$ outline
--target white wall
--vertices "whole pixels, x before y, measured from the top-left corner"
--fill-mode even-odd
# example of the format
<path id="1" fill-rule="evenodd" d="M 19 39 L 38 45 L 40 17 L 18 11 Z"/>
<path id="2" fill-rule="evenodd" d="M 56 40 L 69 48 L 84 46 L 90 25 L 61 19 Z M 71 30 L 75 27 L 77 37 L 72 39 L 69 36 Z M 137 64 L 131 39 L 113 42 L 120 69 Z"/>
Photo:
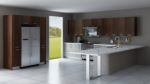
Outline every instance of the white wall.
<path id="1" fill-rule="evenodd" d="M 63 17 L 63 31 L 64 29 L 63 36 L 64 39 L 63 40 L 65 43 L 65 41 L 69 41 L 71 37 L 69 36 L 68 35 L 68 20 L 72 19 L 72 14 L 68 14 L 55 12 L 46 11 L 34 10 L 28 9 L 18 8 L 8 7 L 0 6 L 0 68 L 4 67 L 3 66 L 3 15 L 8 15 L 12 14 L 17 15 L 22 15 L 35 16 L 39 16 L 46 17 L 46 42 L 47 50 L 46 48 L 47 61 L 49 58 L 49 16 L 59 16 Z"/>

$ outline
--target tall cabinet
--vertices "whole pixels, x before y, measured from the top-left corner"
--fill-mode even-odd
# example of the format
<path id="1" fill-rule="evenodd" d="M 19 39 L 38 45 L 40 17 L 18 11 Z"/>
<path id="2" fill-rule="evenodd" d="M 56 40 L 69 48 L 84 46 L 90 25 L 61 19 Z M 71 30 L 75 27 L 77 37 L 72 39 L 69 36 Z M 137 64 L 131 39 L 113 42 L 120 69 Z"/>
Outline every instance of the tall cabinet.
<path id="1" fill-rule="evenodd" d="M 21 25 L 24 24 L 34 24 L 39 25 L 40 29 L 40 62 L 42 62 L 46 63 L 46 18 L 44 17 L 27 16 L 19 15 L 4 15 L 3 18 L 3 66 L 4 68 L 12 70 L 15 67 L 21 66 L 21 48 L 22 50 L 21 41 Z"/>

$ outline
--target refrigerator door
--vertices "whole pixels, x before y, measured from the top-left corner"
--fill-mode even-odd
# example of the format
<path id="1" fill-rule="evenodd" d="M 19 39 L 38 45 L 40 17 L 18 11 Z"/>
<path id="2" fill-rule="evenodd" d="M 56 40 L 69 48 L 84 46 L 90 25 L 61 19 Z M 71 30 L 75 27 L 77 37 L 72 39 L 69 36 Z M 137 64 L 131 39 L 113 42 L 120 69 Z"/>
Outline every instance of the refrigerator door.
<path id="1" fill-rule="evenodd" d="M 21 43 L 22 47 L 22 48 L 21 51 L 22 49 L 21 54 L 21 67 L 28 66 L 30 65 L 31 49 L 30 46 L 30 28 L 28 27 L 23 27 L 21 28 L 22 36 L 21 41 L 22 45 Z"/>
<path id="2" fill-rule="evenodd" d="M 32 51 L 30 52 L 32 52 L 31 59 L 31 65 L 39 64 L 40 62 L 40 28 L 38 27 L 30 27 L 31 31 L 31 37 L 32 41 L 31 39 L 32 43 L 31 41 L 31 47 Z"/>

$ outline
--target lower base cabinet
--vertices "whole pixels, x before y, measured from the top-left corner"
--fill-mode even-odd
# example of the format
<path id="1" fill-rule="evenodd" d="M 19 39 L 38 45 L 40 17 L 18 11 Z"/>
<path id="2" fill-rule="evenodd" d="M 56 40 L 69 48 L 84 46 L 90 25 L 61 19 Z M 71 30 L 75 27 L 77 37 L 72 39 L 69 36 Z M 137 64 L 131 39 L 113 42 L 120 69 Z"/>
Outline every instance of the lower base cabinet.
<path id="1" fill-rule="evenodd" d="M 81 54 L 74 54 L 68 52 L 81 51 L 82 49 L 82 44 L 80 43 L 65 43 L 65 57 L 68 58 L 81 58 Z"/>

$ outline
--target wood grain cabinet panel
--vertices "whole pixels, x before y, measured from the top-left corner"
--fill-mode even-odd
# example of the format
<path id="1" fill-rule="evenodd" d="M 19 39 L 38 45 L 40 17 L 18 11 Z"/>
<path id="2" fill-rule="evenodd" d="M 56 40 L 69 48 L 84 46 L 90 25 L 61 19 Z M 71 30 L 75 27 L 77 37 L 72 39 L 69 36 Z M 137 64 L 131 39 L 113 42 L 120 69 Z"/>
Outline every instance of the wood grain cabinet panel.
<path id="1" fill-rule="evenodd" d="M 31 16 L 31 24 L 38 24 L 39 22 L 38 21 L 40 20 L 39 17 L 33 16 Z"/>
<path id="2" fill-rule="evenodd" d="M 125 36 L 125 18 L 119 18 L 119 24 L 118 22 L 119 29 L 118 27 L 119 31 L 119 35 L 121 36 Z"/>
<path id="3" fill-rule="evenodd" d="M 106 19 L 102 19 L 102 23 L 103 33 L 102 31 L 103 35 L 112 35 L 113 22 L 113 19 L 111 18 L 104 18 Z"/>
<path id="4" fill-rule="evenodd" d="M 84 21 L 80 20 L 75 20 L 74 35 L 84 35 L 83 23 L 82 22 Z"/>
<path id="5" fill-rule="evenodd" d="M 79 31 L 78 33 L 79 27 L 79 20 L 75 20 L 74 25 L 75 23 L 74 31 L 74 35 L 79 35 Z"/>
<path id="6" fill-rule="evenodd" d="M 112 35 L 127 36 L 137 36 L 137 18 L 135 17 L 120 17 L 118 18 L 107 18 L 95 19 L 91 19 L 75 20 L 74 22 L 74 26 L 73 28 L 73 22 L 69 21 L 71 22 L 68 22 L 69 26 L 69 30 L 68 34 L 71 35 L 84 35 L 84 32 L 83 27 L 98 27 L 97 31 L 97 35 Z M 74 28 L 74 29 L 72 32 L 71 28 L 72 29 Z M 74 32 L 74 34 L 71 33 Z"/>
<path id="7" fill-rule="evenodd" d="M 79 31 L 78 35 L 84 35 L 85 31 L 83 28 L 83 20 L 78 20 L 78 33 Z"/>
<path id="8" fill-rule="evenodd" d="M 22 16 L 23 25 L 24 24 L 31 24 L 31 16 Z"/>
<path id="9" fill-rule="evenodd" d="M 113 18 L 113 22 L 112 35 L 118 35 L 122 36 L 125 35 L 125 18 Z"/>
<path id="10" fill-rule="evenodd" d="M 21 59 L 20 61 L 21 57 L 21 16 L 19 15 L 12 15 L 12 44 L 13 42 L 12 47 L 13 48 L 12 51 L 13 52 L 12 59 L 12 66 L 20 66 L 21 64 Z"/>
<path id="11" fill-rule="evenodd" d="M 92 19 L 83 19 L 83 25 L 81 26 L 86 27 L 92 27 L 93 26 L 92 21 Z"/>
<path id="12" fill-rule="evenodd" d="M 45 62 L 46 64 L 46 18 L 44 17 L 38 17 L 38 24 L 40 27 L 40 46 L 41 44 L 40 49 L 40 62 Z"/>
<path id="13" fill-rule="evenodd" d="M 128 36 L 137 36 L 137 18 L 135 17 L 125 17 L 125 35 Z"/>
<path id="14" fill-rule="evenodd" d="M 12 70 L 14 68 L 12 67 L 21 66 L 21 24 L 32 24 L 33 22 L 37 22 L 37 25 L 41 26 L 40 27 L 40 36 L 41 34 L 40 38 L 41 46 L 40 50 L 41 56 L 40 55 L 41 61 L 41 62 L 45 62 L 46 64 L 46 18 L 44 17 L 35 17 L 33 20 L 33 16 L 31 19 L 31 16 L 14 15 L 4 15 L 3 18 L 3 44 L 4 42 L 3 51 L 3 61 L 4 59 L 3 64 L 4 68 Z"/>
<path id="15" fill-rule="evenodd" d="M 92 25 L 95 27 L 97 27 L 97 35 L 102 35 L 103 30 L 102 27 L 102 19 L 93 19 L 92 21 Z"/>
<path id="16" fill-rule="evenodd" d="M 74 35 L 74 30 L 75 24 L 74 26 L 75 22 L 74 20 L 69 20 L 68 23 L 68 35 Z"/>

